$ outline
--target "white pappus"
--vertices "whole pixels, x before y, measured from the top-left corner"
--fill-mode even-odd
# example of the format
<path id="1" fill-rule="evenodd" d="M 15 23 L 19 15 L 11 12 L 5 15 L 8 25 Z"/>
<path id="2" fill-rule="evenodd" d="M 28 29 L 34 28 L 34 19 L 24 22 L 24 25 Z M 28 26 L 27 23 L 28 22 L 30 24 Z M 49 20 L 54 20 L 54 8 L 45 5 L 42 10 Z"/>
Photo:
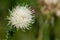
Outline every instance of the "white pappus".
<path id="1" fill-rule="evenodd" d="M 26 6 L 21 6 L 19 5 L 17 6 L 11 10 L 9 10 L 10 14 L 10 17 L 9 15 L 7 19 L 10 21 L 8 21 L 8 25 L 12 24 L 10 25 L 13 26 L 14 25 L 17 29 L 21 28 L 22 29 L 28 29 L 29 31 L 30 27 L 28 27 L 32 25 L 30 24 L 33 24 L 35 20 L 34 17 L 36 16 L 32 15 L 33 13 L 28 6 L 24 5 Z"/>

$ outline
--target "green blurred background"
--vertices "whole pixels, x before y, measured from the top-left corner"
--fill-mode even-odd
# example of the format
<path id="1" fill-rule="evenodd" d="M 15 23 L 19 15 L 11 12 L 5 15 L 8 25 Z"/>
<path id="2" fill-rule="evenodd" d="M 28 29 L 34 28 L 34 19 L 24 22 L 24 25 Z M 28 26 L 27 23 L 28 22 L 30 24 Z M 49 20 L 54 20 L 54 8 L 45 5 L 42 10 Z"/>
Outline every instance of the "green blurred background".
<path id="1" fill-rule="evenodd" d="M 41 13 L 39 7 L 38 6 L 38 2 L 37 1 L 39 0 L 0 0 L 0 40 L 6 40 L 8 36 L 8 34 L 7 34 L 9 30 L 9 26 L 7 26 L 8 20 L 7 19 L 7 15 L 8 17 L 9 13 L 8 9 L 12 10 L 12 8 L 13 8 L 18 4 L 22 5 L 23 4 L 27 4 L 35 9 L 36 13 L 36 18 L 35 22 L 32 26 L 32 29 L 30 30 L 26 30 L 26 32 L 22 31 L 23 30 L 16 31 L 13 33 L 11 33 L 11 35 L 9 39 L 7 40 L 60 40 L 60 18 L 59 18 L 55 16 L 53 17 L 55 18 L 54 22 L 54 26 L 51 25 L 51 20 L 47 19 L 46 17 L 41 14 L 39 13 Z M 42 36 L 43 34 L 43 38 Z M 48 22 L 45 22 L 46 21 Z M 14 35 L 13 36 L 13 34 L 14 34 Z M 40 36 L 41 36 L 41 37 L 40 38 Z"/>

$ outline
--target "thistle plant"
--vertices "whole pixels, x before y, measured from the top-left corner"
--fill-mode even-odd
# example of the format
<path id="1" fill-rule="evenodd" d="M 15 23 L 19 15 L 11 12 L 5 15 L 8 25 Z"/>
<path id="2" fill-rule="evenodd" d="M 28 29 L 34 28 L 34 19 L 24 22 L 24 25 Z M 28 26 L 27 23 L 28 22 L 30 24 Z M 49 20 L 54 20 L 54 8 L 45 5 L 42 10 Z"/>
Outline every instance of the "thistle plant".
<path id="1" fill-rule="evenodd" d="M 23 29 L 21 30 L 25 31 L 25 29 L 30 30 L 32 25 L 32 23 L 33 25 L 35 21 L 34 10 L 30 9 L 32 8 L 27 6 L 29 5 L 24 5 L 20 6 L 22 5 L 17 5 L 16 7 L 11 10 L 9 10 L 10 15 L 7 17 L 8 21 L 9 19 L 8 24 L 10 31 L 7 32 L 11 33 L 15 32 L 13 31 L 17 29 L 18 32 L 19 29 Z M 9 35 L 8 38 L 10 37 Z"/>

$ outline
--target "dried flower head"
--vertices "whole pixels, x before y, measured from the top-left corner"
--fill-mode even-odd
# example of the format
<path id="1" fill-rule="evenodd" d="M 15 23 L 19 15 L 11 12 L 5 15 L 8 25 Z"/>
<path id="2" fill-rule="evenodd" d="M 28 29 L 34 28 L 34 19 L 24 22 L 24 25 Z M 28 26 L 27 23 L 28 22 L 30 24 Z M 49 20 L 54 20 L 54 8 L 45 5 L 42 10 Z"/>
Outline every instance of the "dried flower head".
<path id="1" fill-rule="evenodd" d="M 59 0 L 40 0 L 40 5 L 41 9 L 40 7 L 42 13 L 49 16 L 49 15 L 53 15 L 54 11 L 55 12 L 57 4 L 58 4 Z"/>
<path id="2" fill-rule="evenodd" d="M 44 0 L 45 3 L 49 5 L 53 4 L 56 5 L 57 4 L 59 0 Z"/>
<path id="3" fill-rule="evenodd" d="M 34 16 L 31 14 L 33 14 L 29 7 L 25 5 L 26 6 L 18 6 L 20 5 L 16 6 L 16 7 L 11 10 L 13 11 L 9 11 L 10 13 L 10 17 L 8 17 L 9 22 L 8 25 L 10 24 L 15 26 L 18 30 L 20 28 L 23 29 L 30 29 L 29 25 L 30 27 L 32 23 L 33 25 L 34 21 Z"/>

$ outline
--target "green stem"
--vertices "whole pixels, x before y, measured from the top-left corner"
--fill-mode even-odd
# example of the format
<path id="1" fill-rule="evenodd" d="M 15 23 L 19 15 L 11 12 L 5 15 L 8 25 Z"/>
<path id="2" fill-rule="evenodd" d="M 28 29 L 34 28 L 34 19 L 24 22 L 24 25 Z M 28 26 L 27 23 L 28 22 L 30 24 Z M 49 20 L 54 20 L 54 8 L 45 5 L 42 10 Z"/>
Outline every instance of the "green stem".
<path id="1" fill-rule="evenodd" d="M 43 40 L 50 40 L 50 39 L 51 35 L 50 37 L 51 31 L 51 24 L 49 20 L 46 20 L 44 24 L 43 25 Z"/>
<path id="2" fill-rule="evenodd" d="M 60 18 L 56 17 L 55 20 L 55 27 L 54 27 L 55 39 L 53 40 L 60 40 Z"/>
<path id="3" fill-rule="evenodd" d="M 40 25 L 39 36 L 38 35 L 38 40 L 51 40 L 51 26 L 52 28 L 51 24 L 51 20 L 50 19 L 46 19 L 42 21 L 45 21 Z"/>

